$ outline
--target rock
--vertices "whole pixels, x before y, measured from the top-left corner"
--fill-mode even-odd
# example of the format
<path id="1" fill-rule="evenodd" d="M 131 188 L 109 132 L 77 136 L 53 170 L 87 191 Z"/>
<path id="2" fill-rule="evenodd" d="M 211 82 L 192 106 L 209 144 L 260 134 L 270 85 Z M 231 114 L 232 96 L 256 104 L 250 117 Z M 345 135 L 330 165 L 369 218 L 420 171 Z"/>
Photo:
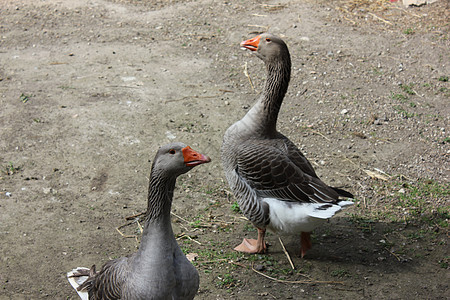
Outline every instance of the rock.
<path id="1" fill-rule="evenodd" d="M 264 265 L 258 264 L 259 265 L 255 265 L 254 269 L 258 271 L 262 271 L 266 268 L 265 267 Z"/>

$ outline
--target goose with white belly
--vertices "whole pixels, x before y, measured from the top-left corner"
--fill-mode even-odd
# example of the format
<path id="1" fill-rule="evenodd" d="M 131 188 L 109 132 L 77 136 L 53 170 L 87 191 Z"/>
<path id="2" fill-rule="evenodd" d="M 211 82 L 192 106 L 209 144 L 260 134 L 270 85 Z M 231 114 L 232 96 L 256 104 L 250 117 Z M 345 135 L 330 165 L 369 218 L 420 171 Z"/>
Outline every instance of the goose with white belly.
<path id="1" fill-rule="evenodd" d="M 328 186 L 318 178 L 310 163 L 296 146 L 285 136 L 277 131 L 276 127 L 279 110 L 289 85 L 291 70 L 291 62 L 288 48 L 282 38 L 266 33 L 241 43 L 242 47 L 250 50 L 266 64 L 267 77 L 263 92 L 255 104 L 242 119 L 229 127 L 224 136 L 221 152 L 223 166 L 228 183 L 238 202 L 240 209 L 258 230 L 258 240 L 246 239 L 234 250 L 250 253 L 263 253 L 267 250 L 264 238 L 267 229 L 279 235 L 294 234 L 301 234 L 301 254 L 302 258 L 311 247 L 310 232 L 333 216 L 344 207 L 354 203 L 350 201 L 346 201 L 341 197 L 352 198 L 352 194 L 341 189 Z"/>

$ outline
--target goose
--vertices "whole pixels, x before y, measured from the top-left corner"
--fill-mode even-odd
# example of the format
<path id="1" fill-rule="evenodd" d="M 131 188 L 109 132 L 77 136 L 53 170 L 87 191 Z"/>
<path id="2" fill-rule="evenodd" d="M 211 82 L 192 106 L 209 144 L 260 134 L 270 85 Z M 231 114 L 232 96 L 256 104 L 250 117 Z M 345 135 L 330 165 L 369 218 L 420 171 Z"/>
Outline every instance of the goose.
<path id="1" fill-rule="evenodd" d="M 67 273 L 68 280 L 78 293 L 82 299 L 193 299 L 199 287 L 199 276 L 197 270 L 186 258 L 176 241 L 172 230 L 170 213 L 176 180 L 178 176 L 187 172 L 198 165 L 210 162 L 209 157 L 199 153 L 182 143 L 176 142 L 161 147 L 157 152 L 151 170 L 148 195 L 148 203 L 140 246 L 137 252 L 129 256 L 112 260 L 103 265 L 100 271 L 95 271 L 95 265 L 90 268 L 77 268 Z"/>
<path id="2" fill-rule="evenodd" d="M 352 194 L 344 190 L 328 186 L 318 178 L 311 164 L 293 142 L 278 131 L 276 127 L 279 111 L 290 81 L 291 63 L 288 47 L 282 39 L 269 33 L 265 33 L 242 42 L 240 46 L 251 51 L 265 63 L 267 76 L 263 91 L 257 101 L 244 117 L 229 127 L 224 135 L 221 151 L 221 158 L 226 178 L 242 212 L 257 229 L 258 239 L 245 239 L 234 250 L 249 253 L 266 253 L 265 233 L 267 229 L 278 235 L 286 235 L 301 234 L 301 258 L 311 247 L 311 231 L 330 218 L 343 208 L 354 203 L 341 197 L 353 198 Z"/>

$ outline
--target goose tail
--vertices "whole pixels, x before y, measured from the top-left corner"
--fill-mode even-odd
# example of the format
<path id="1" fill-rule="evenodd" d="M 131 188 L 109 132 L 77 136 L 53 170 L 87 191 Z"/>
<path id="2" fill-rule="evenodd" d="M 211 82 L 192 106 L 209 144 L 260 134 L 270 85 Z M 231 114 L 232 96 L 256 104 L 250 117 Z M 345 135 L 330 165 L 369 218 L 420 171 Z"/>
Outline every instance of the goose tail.
<path id="1" fill-rule="evenodd" d="M 353 199 L 354 197 L 355 196 L 351 193 L 345 190 L 335 187 L 331 187 L 340 197 L 351 198 Z"/>
<path id="2" fill-rule="evenodd" d="M 89 300 L 88 292 L 84 290 L 78 291 L 78 287 L 82 285 L 89 277 L 90 276 L 86 275 L 80 276 L 76 274 L 83 273 L 89 274 L 90 269 L 88 268 L 83 267 L 79 267 L 67 273 L 67 277 L 69 282 L 74 289 L 75 289 L 82 300 Z"/>
<path id="3" fill-rule="evenodd" d="M 341 200 L 343 201 L 339 201 L 337 204 L 342 208 L 353 205 L 355 203 L 351 201 L 346 200 L 348 201 Z"/>

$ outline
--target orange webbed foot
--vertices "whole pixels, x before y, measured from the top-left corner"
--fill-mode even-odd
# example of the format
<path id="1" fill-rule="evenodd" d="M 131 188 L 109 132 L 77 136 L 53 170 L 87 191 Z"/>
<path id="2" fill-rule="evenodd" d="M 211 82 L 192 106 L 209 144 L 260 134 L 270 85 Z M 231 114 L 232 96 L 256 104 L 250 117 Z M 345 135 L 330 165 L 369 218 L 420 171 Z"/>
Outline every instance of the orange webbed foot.
<path id="1" fill-rule="evenodd" d="M 264 253 L 266 252 L 266 248 L 265 241 L 261 246 L 261 244 L 258 240 L 252 239 L 248 239 L 244 238 L 242 243 L 233 249 L 239 252 L 242 252 L 254 254 L 259 253 Z"/>

